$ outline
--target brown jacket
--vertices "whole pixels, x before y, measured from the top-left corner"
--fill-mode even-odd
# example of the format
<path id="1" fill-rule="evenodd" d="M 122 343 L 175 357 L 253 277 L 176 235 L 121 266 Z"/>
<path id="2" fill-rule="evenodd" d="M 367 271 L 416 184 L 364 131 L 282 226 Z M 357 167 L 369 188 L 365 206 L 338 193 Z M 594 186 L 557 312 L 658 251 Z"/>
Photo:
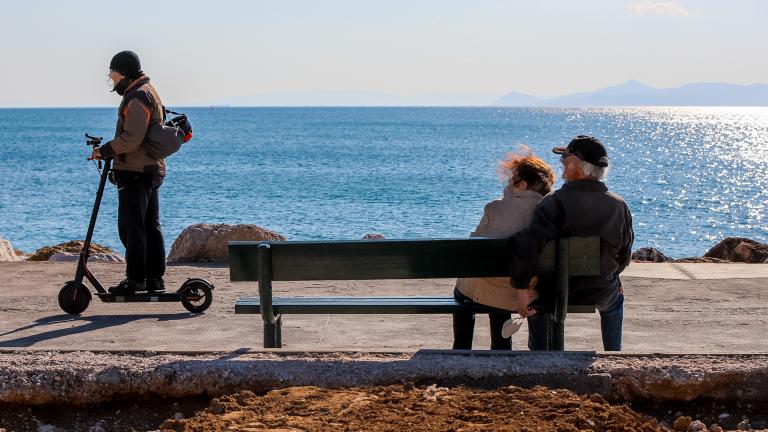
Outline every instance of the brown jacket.
<path id="1" fill-rule="evenodd" d="M 469 235 L 473 237 L 505 238 L 526 227 L 530 222 L 535 208 L 542 198 L 540 194 L 531 190 L 516 191 L 510 186 L 506 187 L 502 199 L 489 202 L 485 207 L 483 216 L 475 231 Z M 499 277 L 495 278 L 458 278 L 456 288 L 475 302 L 494 307 L 511 311 L 515 310 L 518 291 L 511 286 L 509 277 Z M 532 289 L 531 294 L 532 299 L 536 298 L 537 294 Z"/>
<path id="2" fill-rule="evenodd" d="M 100 152 L 103 157 L 113 157 L 113 169 L 118 170 L 140 172 L 163 176 L 165 175 L 165 160 L 154 159 L 147 154 L 143 144 L 149 125 L 162 123 L 164 119 L 164 112 L 163 105 L 155 89 L 149 82 L 149 77 L 143 76 L 136 80 L 127 88 L 118 111 L 118 119 L 114 139 L 102 146 Z"/>

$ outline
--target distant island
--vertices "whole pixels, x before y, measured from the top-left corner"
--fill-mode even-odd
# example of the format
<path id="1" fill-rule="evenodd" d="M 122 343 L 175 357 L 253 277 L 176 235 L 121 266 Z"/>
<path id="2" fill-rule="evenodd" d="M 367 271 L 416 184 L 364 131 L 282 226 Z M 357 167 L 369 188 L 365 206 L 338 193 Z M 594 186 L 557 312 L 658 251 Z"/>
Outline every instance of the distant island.
<path id="1" fill-rule="evenodd" d="M 742 85 L 719 83 L 695 83 L 672 88 L 653 88 L 635 80 L 631 80 L 617 86 L 607 87 L 596 91 L 579 93 L 549 98 L 543 98 L 516 92 L 512 92 L 495 101 L 494 106 L 529 107 L 551 106 L 556 107 L 620 106 L 768 106 L 768 84 L 760 84 Z"/>

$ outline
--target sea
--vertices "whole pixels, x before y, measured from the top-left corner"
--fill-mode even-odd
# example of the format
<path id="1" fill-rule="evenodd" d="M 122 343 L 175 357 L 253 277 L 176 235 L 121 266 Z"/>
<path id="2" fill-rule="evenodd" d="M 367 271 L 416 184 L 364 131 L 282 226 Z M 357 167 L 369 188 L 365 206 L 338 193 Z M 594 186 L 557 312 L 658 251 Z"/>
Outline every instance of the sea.
<path id="1" fill-rule="evenodd" d="M 485 202 L 500 197 L 505 182 L 499 175 L 497 162 L 523 144 L 560 171 L 559 159 L 550 150 L 581 134 L 598 136 L 606 145 L 612 162 L 606 185 L 627 201 L 634 217 L 635 248 L 651 246 L 675 258 L 699 256 L 726 236 L 741 236 L 768 243 L 768 107 L 748 108 L 717 107 L 563 108 L 435 107 L 361 108 L 299 108 L 171 107 L 190 116 L 195 137 L 167 160 L 168 174 L 160 191 L 162 223 L 168 248 L 184 228 L 195 223 L 257 224 L 294 240 L 327 239 L 359 239 L 368 233 L 377 233 L 391 239 L 467 237 L 480 220 Z M 85 236 L 98 182 L 98 172 L 85 143 L 84 133 L 111 138 L 117 117 L 116 108 L 86 109 L 0 109 L 0 235 L 25 252 Z M 116 189 L 108 184 L 93 241 L 123 251 L 116 228 Z"/>

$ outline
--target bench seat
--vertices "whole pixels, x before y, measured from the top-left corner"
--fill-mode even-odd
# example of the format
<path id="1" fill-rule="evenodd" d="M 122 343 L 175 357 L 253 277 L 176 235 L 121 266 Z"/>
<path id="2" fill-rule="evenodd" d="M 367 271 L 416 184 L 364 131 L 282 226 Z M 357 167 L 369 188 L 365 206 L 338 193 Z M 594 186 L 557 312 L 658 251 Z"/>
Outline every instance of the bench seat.
<path id="1" fill-rule="evenodd" d="M 279 297 L 273 297 L 273 309 L 275 314 L 451 314 L 457 312 L 488 313 L 493 312 L 509 312 L 479 304 L 464 304 L 457 302 L 451 297 L 438 296 L 398 297 L 388 296 L 354 297 L 347 296 L 337 297 Z M 260 297 L 242 297 L 235 303 L 235 314 L 261 314 Z M 568 313 L 595 313 L 595 305 L 578 305 L 570 304 L 568 308 Z"/>

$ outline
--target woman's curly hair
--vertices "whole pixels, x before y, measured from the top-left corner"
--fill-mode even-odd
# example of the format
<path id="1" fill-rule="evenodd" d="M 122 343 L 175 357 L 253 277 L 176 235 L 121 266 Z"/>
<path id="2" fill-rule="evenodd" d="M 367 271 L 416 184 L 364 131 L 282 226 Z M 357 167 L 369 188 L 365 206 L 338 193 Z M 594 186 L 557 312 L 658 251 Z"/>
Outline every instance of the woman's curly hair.
<path id="1" fill-rule="evenodd" d="M 504 159 L 499 163 L 499 170 L 502 177 L 508 179 L 516 177 L 527 182 L 529 190 L 533 190 L 543 195 L 550 193 L 556 178 L 554 171 L 545 161 L 538 157 L 534 156 L 531 150 L 527 146 L 521 145 L 516 152 L 508 153 Z"/>

